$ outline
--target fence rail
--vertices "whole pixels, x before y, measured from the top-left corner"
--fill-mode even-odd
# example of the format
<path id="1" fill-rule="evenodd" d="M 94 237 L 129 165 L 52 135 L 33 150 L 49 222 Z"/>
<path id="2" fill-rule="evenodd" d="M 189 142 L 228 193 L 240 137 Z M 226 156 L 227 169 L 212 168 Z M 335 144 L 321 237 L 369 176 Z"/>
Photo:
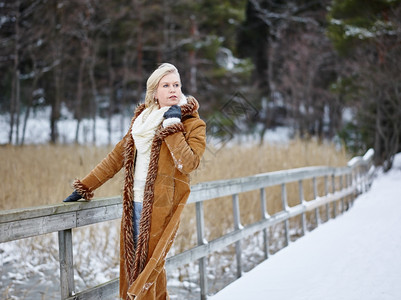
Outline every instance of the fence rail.
<path id="1" fill-rule="evenodd" d="M 326 207 L 326 218 L 330 219 L 329 204 L 338 201 L 343 212 L 345 206 L 344 199 L 366 191 L 371 184 L 373 171 L 372 164 L 373 152 L 372 148 L 362 157 L 356 157 L 351 160 L 346 167 L 309 167 L 265 173 L 247 177 L 201 183 L 191 187 L 191 193 L 187 203 L 195 203 L 196 207 L 197 235 L 198 246 L 167 259 L 166 268 L 170 270 L 197 260 L 199 264 L 201 299 L 207 299 L 206 256 L 213 252 L 235 243 L 237 266 L 237 277 L 241 276 L 242 272 L 241 251 L 241 240 L 257 232 L 263 232 L 265 258 L 269 257 L 269 245 L 267 228 L 284 221 L 286 240 L 289 244 L 289 219 L 301 215 L 303 235 L 307 230 L 305 212 L 314 212 L 318 225 L 319 207 Z M 61 299 L 107 299 L 118 293 L 118 278 L 90 289 L 74 294 L 74 279 L 72 240 L 72 229 L 79 227 L 120 218 L 122 213 L 121 197 L 114 197 L 86 202 L 65 203 L 37 207 L 2 211 L 0 213 L 0 242 L 6 242 L 58 231 L 59 245 L 60 279 Z M 203 202 L 224 196 L 232 196 L 234 223 L 234 230 L 214 240 L 207 241 L 205 237 Z M 261 208 L 261 220 L 246 226 L 241 226 L 239 200 L 239 194 L 259 189 Z M 266 197 L 265 188 L 280 185 L 283 210 L 270 216 L 266 207 Z M 286 183 L 298 182 L 299 192 L 299 204 L 289 207 L 287 199 Z M 303 191 L 303 182 L 307 179 L 312 179 L 314 195 L 314 199 L 305 202 Z M 317 189 L 316 178 L 324 178 L 325 191 L 324 195 L 318 195 Z M 334 217 L 338 214 L 337 205 L 333 205 Z M 338 177 L 339 187 L 334 185 Z"/>

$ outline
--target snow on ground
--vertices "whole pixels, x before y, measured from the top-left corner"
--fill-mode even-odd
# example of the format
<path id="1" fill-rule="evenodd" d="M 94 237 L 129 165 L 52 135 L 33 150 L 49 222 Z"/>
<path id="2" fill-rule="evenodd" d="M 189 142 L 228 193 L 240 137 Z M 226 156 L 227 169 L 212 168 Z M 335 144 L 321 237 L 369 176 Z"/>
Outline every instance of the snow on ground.
<path id="1" fill-rule="evenodd" d="M 50 107 L 42 107 L 33 111 L 27 123 L 25 138 L 25 144 L 41 144 L 50 142 L 50 124 L 49 122 L 51 111 Z M 59 143 L 74 143 L 77 123 L 72 113 L 62 104 L 61 113 L 61 118 L 57 123 L 59 138 Z M 115 115 L 111 118 L 111 144 L 116 144 L 128 130 L 132 116 L 127 112 L 127 116 Z M 89 144 L 93 142 L 93 120 L 89 119 L 83 119 L 80 125 L 78 142 L 81 144 Z M 96 138 L 96 145 L 107 145 L 109 137 L 106 118 L 97 117 L 95 134 Z M 10 126 L 9 115 L 1 114 L 0 119 L 0 145 L 8 143 Z M 22 136 L 23 127 L 22 120 L 24 116 L 20 116 L 21 123 L 19 127 L 19 138 L 23 137 Z M 14 137 L 13 142 L 15 145 L 16 130 L 14 128 Z"/>
<path id="2" fill-rule="evenodd" d="M 374 181 L 370 191 L 358 197 L 353 207 L 347 212 L 323 224 L 253 269 L 209 299 L 213 300 L 274 299 L 321 300 L 361 299 L 368 300 L 390 300 L 401 299 L 401 233 L 401 154 L 397 154 L 393 169 L 385 174 L 380 174 Z"/>

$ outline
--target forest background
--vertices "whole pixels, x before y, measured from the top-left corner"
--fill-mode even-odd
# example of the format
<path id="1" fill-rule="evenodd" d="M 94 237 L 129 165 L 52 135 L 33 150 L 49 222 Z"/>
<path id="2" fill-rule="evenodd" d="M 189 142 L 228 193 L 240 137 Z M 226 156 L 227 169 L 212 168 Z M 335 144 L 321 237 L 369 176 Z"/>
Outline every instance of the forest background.
<path id="1" fill-rule="evenodd" d="M 79 141 L 80 127 L 84 119 L 92 119 L 92 142 L 96 143 L 96 119 L 107 119 L 109 138 L 111 144 L 112 118 L 116 116 L 131 116 L 136 105 L 143 101 L 147 76 L 162 62 L 171 62 L 180 69 L 184 93 L 193 95 L 201 102 L 201 115 L 207 122 L 209 135 L 225 140 L 237 134 L 256 134 L 262 144 L 267 130 L 280 126 L 291 128 L 296 136 L 303 138 L 316 137 L 320 140 L 341 141 L 352 154 L 361 154 L 371 147 L 375 149 L 375 163 L 391 169 L 394 154 L 401 151 L 401 82 L 399 72 L 401 68 L 401 0 L 325 0 L 321 1 L 305 0 L 290 1 L 268 0 L 195 1 L 181 0 L 112 0 L 108 1 L 92 0 L 2 0 L 0 4 L 0 113 L 7 119 L 7 126 L 0 129 L 8 132 L 8 144 L 24 145 L 28 120 L 38 112 L 48 107 L 49 143 L 61 143 L 57 123 L 66 118 L 65 111 L 71 112 L 75 121 L 75 142 Z"/>

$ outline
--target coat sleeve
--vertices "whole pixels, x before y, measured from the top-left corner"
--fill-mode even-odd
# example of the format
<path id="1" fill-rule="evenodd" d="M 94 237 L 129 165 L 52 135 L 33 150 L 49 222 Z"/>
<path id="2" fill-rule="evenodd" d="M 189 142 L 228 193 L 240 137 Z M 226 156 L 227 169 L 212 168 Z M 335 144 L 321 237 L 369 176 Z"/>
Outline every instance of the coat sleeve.
<path id="1" fill-rule="evenodd" d="M 184 128 L 184 132 L 181 131 L 165 137 L 164 140 L 172 156 L 175 166 L 180 172 L 188 174 L 198 167 L 201 159 L 206 147 L 206 125 L 204 121 L 199 118 L 191 118 L 183 122 Z"/>
<path id="2" fill-rule="evenodd" d="M 84 199 L 89 200 L 94 197 L 93 191 L 99 187 L 112 177 L 119 172 L 123 165 L 124 159 L 124 153 L 125 137 L 121 140 L 107 156 L 86 176 L 82 180 L 76 179 L 73 184 L 74 189 L 81 195 Z"/>

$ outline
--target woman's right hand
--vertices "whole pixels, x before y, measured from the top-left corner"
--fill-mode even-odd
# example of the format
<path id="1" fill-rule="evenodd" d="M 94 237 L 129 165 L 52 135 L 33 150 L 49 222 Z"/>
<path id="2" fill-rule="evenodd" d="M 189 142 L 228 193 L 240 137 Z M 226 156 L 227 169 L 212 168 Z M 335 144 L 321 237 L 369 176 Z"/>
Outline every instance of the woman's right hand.
<path id="1" fill-rule="evenodd" d="M 79 200 L 83 197 L 76 191 L 75 191 L 65 199 L 64 198 L 63 202 L 74 202 Z"/>
<path id="2" fill-rule="evenodd" d="M 173 105 L 165 112 L 163 116 L 165 119 L 172 118 L 177 118 L 181 120 L 181 107 L 177 105 Z"/>

